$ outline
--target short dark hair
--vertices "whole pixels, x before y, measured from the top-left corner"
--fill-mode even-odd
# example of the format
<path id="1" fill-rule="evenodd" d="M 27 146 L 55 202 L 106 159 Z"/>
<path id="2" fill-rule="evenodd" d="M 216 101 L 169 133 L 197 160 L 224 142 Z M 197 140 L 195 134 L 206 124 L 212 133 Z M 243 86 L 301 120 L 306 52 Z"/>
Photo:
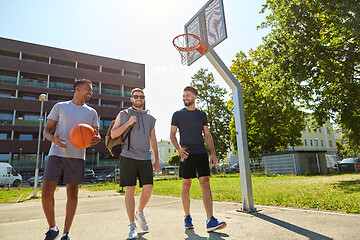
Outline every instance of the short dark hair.
<path id="1" fill-rule="evenodd" d="M 134 88 L 131 92 L 131 94 L 132 96 L 134 92 L 140 92 L 144 94 L 143 90 L 140 88 Z"/>
<path id="2" fill-rule="evenodd" d="M 73 87 L 74 92 L 76 88 L 77 87 L 83 84 L 88 83 L 91 85 L 92 85 L 92 82 L 90 80 L 86 79 L 78 79 L 80 80 L 75 80 Z"/>
<path id="3" fill-rule="evenodd" d="M 198 92 L 194 87 L 188 86 L 186 87 L 185 87 L 183 91 L 189 91 L 196 95 L 197 97 Z"/>

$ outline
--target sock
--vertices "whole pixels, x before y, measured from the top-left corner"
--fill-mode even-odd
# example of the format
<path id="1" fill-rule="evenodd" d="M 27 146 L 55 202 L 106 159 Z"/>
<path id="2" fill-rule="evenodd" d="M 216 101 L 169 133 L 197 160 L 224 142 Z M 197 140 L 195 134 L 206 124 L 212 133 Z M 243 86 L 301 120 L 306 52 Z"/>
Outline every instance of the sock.
<path id="1" fill-rule="evenodd" d="M 48 228 L 53 231 L 58 231 L 59 230 L 57 226 L 56 226 L 52 228 Z"/>

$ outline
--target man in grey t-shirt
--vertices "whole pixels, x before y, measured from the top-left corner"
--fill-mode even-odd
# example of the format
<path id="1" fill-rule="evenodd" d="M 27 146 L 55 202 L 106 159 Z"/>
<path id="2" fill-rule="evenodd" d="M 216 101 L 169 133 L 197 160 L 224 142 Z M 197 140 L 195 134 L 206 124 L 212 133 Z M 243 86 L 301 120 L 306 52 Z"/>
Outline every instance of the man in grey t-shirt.
<path id="1" fill-rule="evenodd" d="M 45 168 L 42 187 L 42 205 L 49 227 L 45 240 L 49 240 L 56 239 L 59 234 L 59 230 L 56 225 L 55 218 L 55 207 L 54 194 L 58 181 L 66 184 L 67 196 L 67 201 L 66 214 L 64 228 L 64 233 L 61 240 L 69 240 L 69 231 L 77 208 L 78 186 L 83 182 L 84 176 L 84 171 L 85 149 L 77 148 L 70 143 L 68 135 L 71 129 L 78 124 L 83 123 L 90 125 L 96 130 L 97 134 L 92 138 L 91 146 L 96 144 L 102 139 L 98 132 L 98 116 L 96 111 L 84 103 L 89 100 L 92 94 L 92 83 L 88 80 L 79 80 L 74 83 L 74 96 L 72 100 L 58 103 L 56 103 L 49 114 L 47 123 L 43 132 L 44 137 L 48 140 L 52 142 Z"/>
<path id="2" fill-rule="evenodd" d="M 132 127 L 130 134 L 130 146 L 126 138 L 120 158 L 121 159 L 120 168 L 120 185 L 125 187 L 125 203 L 130 224 L 130 230 L 128 239 L 138 238 L 137 228 L 134 221 L 136 219 L 139 227 L 144 231 L 149 230 L 143 211 L 151 196 L 153 188 L 153 173 L 159 170 L 159 162 L 158 149 L 155 131 L 155 118 L 143 110 L 145 100 L 145 96 L 143 90 L 139 88 L 134 88 L 131 93 L 131 99 L 133 106 L 128 109 L 129 114 L 122 110 L 117 116 L 114 125 L 111 131 L 111 138 L 117 138 Z M 137 178 L 139 179 L 139 184 L 143 189 L 140 196 L 139 206 L 135 214 L 135 193 Z M 151 160 L 150 144 L 152 148 L 155 158 L 153 166 Z"/>

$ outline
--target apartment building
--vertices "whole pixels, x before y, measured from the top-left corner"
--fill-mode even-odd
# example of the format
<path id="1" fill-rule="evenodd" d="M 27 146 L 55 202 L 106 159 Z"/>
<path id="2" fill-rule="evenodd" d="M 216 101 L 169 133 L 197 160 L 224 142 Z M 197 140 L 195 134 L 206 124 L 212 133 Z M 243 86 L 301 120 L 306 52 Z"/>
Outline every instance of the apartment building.
<path id="1" fill-rule="evenodd" d="M 39 94 L 47 94 L 47 100 L 44 104 L 44 126 L 46 122 L 46 117 L 55 103 L 70 100 L 73 95 L 73 84 L 76 79 L 86 78 L 93 82 L 93 95 L 88 104 L 98 111 L 101 135 L 105 136 L 108 127 L 120 110 L 131 106 L 130 98 L 132 89 L 136 87 L 145 88 L 145 65 L 137 63 L 67 50 L 3 38 L 0 38 L 0 161 L 9 162 L 17 169 L 31 169 L 35 168 L 39 125 L 40 107 Z M 118 160 L 111 157 L 106 148 L 103 138 L 102 142 L 91 148 L 87 148 L 86 167 L 97 166 L 104 166 L 118 164 Z M 40 147 L 41 159 L 39 167 L 43 167 L 51 143 L 42 137 Z"/>

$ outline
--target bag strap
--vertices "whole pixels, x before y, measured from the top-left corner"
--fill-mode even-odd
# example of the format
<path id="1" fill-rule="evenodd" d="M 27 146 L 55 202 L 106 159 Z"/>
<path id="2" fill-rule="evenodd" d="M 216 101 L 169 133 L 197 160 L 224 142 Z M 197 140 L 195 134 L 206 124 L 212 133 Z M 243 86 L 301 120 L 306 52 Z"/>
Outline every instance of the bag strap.
<path id="1" fill-rule="evenodd" d="M 130 134 L 133 127 L 133 125 L 131 125 L 129 130 L 126 134 L 123 139 L 123 143 L 126 139 L 127 137 L 128 139 L 128 151 L 130 147 L 130 136 L 131 136 Z M 129 115 L 127 116 L 132 116 L 132 115 L 129 111 L 129 109 L 126 109 L 125 112 Z"/>

